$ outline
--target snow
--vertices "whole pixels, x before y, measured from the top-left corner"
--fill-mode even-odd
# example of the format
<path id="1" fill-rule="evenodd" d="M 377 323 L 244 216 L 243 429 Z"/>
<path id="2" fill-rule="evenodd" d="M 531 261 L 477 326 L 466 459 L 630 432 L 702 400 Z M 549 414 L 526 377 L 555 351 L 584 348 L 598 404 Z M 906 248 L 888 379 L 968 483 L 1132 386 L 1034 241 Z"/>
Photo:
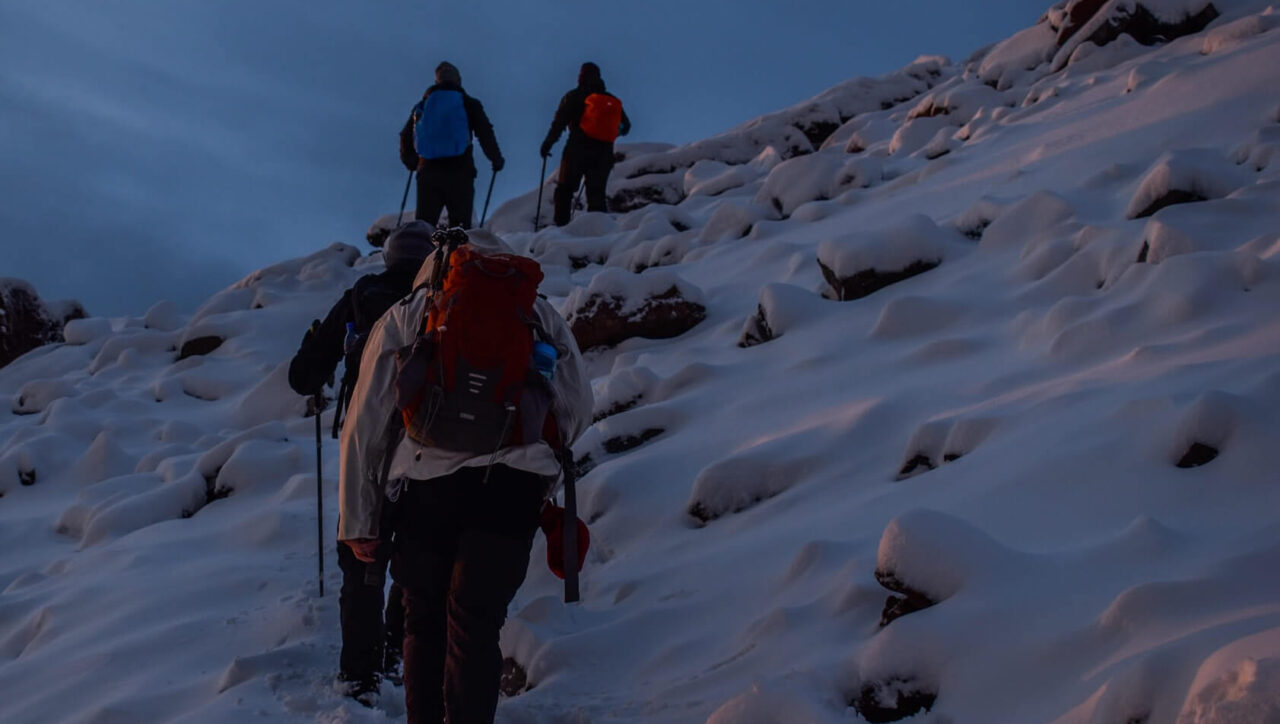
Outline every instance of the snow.
<path id="1" fill-rule="evenodd" d="M 1046 22 L 1041 22 L 1016 34 L 994 46 L 983 58 L 976 75 L 984 82 L 1000 90 L 1008 89 L 1021 82 L 1038 78 L 1033 73 L 1052 58 L 1056 48 L 1056 31 Z"/>
<path id="2" fill-rule="evenodd" d="M 909 722 L 1237 724 L 1270 720 L 1280 706 L 1280 548 L 1275 444 L 1280 428 L 1280 185 L 1278 163 L 1280 49 L 1273 9 L 1245 0 L 1215 3 L 1224 14 L 1203 33 L 1159 46 L 1076 44 L 1063 71 L 1048 64 L 1066 6 L 1052 7 L 1041 23 L 959 65 L 931 57 L 878 79 L 855 79 L 812 99 L 692 145 L 625 144 L 609 190 L 648 189 L 665 200 L 612 216 L 579 212 L 570 227 L 532 229 L 537 189 L 497 211 L 490 228 L 544 265 L 543 292 L 567 315 L 599 295 L 631 309 L 672 288 L 707 308 L 706 320 L 676 339 L 635 339 L 588 354 L 597 421 L 578 443 L 580 508 L 593 529 L 580 606 L 564 606 L 540 539 L 502 635 L 503 652 L 526 668 L 534 688 L 502 702 L 498 722 L 821 723 L 860 721 L 859 698 L 893 707 L 900 693 L 937 697 Z M 285 367 L 303 333 L 360 275 L 381 270 L 381 258 L 340 243 L 254 273 L 186 317 L 160 302 L 142 318 L 86 319 L 67 325 L 67 343 L 35 349 L 0 372 L 0 543 L 0 721 L 374 722 L 403 720 L 401 692 L 386 685 L 378 709 L 364 709 L 334 691 L 338 633 L 334 547 L 336 446 L 321 415 L 326 597 L 316 597 L 315 421 L 285 383 Z M 854 301 L 827 300 L 820 262 L 841 276 L 940 260 L 940 266 Z M 889 585 L 923 594 L 934 604 L 881 625 Z M 223 340 L 212 352 L 177 360 L 182 343 L 207 335 Z M 1204 197 L 1132 218 L 1173 189 Z M 1197 444 L 1217 451 L 1211 461 L 1178 467 Z M 1143 3 L 1154 12 L 1176 14 L 1195 4 Z M 738 346 L 764 324 L 773 339 Z"/>
<path id="3" fill-rule="evenodd" d="M 866 270 L 895 271 L 904 269 L 917 261 L 939 263 L 949 255 L 952 243 L 956 243 L 953 233 L 939 227 L 928 217 L 916 214 L 883 229 L 858 232 L 822 241 L 818 247 L 818 259 L 838 276 L 844 278 Z"/>

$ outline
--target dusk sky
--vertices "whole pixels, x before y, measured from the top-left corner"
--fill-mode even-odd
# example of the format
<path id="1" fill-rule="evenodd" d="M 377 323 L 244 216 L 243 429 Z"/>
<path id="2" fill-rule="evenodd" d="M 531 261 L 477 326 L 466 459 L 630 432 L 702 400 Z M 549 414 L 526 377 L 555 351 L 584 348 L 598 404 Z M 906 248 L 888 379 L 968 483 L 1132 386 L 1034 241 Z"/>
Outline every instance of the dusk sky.
<path id="1" fill-rule="evenodd" d="M 497 182 L 490 214 L 502 201 L 534 188 L 539 179 L 538 147 L 561 95 L 574 85 L 581 61 L 595 60 L 634 123 L 630 141 L 688 142 L 804 99 L 848 77 L 887 73 L 926 53 L 959 59 L 1036 21 L 1051 0 L 868 2 L 864 0 L 652 0 L 641 2 L 490 0 L 340 2 L 325 0 L 4 0 L 0 14 L 0 276 L 28 279 L 45 299 L 79 298 L 94 315 L 140 314 L 159 299 L 171 299 L 186 311 L 253 269 L 339 241 L 364 246 L 363 234 L 374 217 L 397 209 L 406 177 L 396 152 L 398 130 L 443 58 L 460 67 L 465 88 L 485 104 L 509 164 Z M 489 180 L 488 165 L 478 151 L 477 215 Z"/>

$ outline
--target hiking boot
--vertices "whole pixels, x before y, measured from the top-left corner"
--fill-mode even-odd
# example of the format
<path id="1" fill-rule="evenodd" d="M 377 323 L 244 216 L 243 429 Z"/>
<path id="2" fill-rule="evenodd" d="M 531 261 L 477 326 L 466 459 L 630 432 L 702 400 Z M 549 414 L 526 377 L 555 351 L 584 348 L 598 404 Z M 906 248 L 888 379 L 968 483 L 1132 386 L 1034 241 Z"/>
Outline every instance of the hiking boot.
<path id="1" fill-rule="evenodd" d="M 368 677 L 350 678 L 340 673 L 338 679 L 339 685 L 343 695 L 352 699 L 368 708 L 375 708 L 379 701 L 381 677 L 376 673 Z"/>

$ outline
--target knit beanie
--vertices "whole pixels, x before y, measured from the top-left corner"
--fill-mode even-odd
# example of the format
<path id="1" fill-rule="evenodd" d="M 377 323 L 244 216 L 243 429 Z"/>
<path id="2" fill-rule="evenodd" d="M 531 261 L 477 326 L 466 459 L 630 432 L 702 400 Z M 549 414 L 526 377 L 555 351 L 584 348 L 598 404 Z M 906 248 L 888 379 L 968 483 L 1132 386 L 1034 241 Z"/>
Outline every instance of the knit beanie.
<path id="1" fill-rule="evenodd" d="M 428 221 L 416 220 L 398 227 L 388 238 L 383 249 L 383 258 L 387 270 L 404 268 L 417 270 L 425 259 L 436 249 L 431 237 L 435 229 Z"/>

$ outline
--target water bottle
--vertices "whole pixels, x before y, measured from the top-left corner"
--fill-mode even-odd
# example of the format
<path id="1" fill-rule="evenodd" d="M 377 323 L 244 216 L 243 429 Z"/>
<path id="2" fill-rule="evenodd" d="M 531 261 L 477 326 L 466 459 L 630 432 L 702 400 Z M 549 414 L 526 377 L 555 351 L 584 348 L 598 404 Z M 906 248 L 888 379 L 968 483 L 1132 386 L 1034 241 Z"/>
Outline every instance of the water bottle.
<path id="1" fill-rule="evenodd" d="M 359 336 L 356 331 L 356 326 L 354 322 L 346 322 L 346 333 L 343 344 L 344 354 L 350 355 L 358 345 L 359 340 Z"/>
<path id="2" fill-rule="evenodd" d="M 536 341 L 533 346 L 533 362 L 536 369 L 543 377 L 549 381 L 552 379 L 557 361 L 557 350 L 553 345 L 540 341 Z"/>

